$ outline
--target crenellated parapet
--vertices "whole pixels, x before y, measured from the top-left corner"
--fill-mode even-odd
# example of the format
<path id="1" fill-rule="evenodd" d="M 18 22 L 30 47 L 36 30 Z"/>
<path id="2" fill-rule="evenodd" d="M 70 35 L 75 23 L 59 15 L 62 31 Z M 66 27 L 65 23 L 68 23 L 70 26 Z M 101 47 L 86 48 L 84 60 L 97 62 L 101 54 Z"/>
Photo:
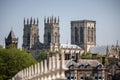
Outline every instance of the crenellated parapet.
<path id="1" fill-rule="evenodd" d="M 24 25 L 38 25 L 39 22 L 37 17 L 37 19 L 34 19 L 36 18 L 32 19 L 32 16 L 29 20 L 28 17 L 26 20 L 24 17 Z"/>
<path id="2" fill-rule="evenodd" d="M 44 23 L 51 24 L 51 23 L 54 24 L 52 23 L 57 24 L 55 23 L 59 24 L 59 20 L 60 22 L 59 17 L 58 15 L 58 18 L 51 16 L 53 17 L 46 17 L 48 18 L 44 17 Z"/>
<path id="3" fill-rule="evenodd" d="M 36 80 L 34 79 L 39 80 L 64 80 L 66 79 L 65 74 L 65 70 L 68 70 L 66 66 L 65 65 L 64 54 L 61 55 L 61 61 L 60 58 L 59 54 L 56 54 L 56 56 L 49 57 L 49 59 L 47 60 L 42 61 L 37 63 L 37 64 L 32 65 L 22 70 L 15 75 L 12 79 L 13 80 Z"/>

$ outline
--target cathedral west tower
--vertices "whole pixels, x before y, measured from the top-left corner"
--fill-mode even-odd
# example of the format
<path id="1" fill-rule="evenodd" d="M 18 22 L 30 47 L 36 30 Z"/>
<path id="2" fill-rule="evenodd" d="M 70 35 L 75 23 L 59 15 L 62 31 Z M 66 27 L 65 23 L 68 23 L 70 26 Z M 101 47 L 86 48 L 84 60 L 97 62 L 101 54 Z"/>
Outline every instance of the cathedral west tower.
<path id="1" fill-rule="evenodd" d="M 96 21 L 88 20 L 80 20 L 76 21 L 71 21 L 71 44 L 75 44 L 79 46 L 84 49 L 85 53 L 88 52 L 89 52 L 90 47 L 97 45 L 96 44 Z"/>
<path id="2" fill-rule="evenodd" d="M 30 50 L 35 44 L 35 43 L 39 42 L 39 30 L 38 23 L 38 19 L 36 20 L 34 19 L 33 21 L 32 16 L 30 20 L 28 18 L 27 21 L 24 19 L 24 23 L 23 36 L 23 46 L 22 44 L 23 49 L 25 49 Z"/>
<path id="3" fill-rule="evenodd" d="M 52 17 L 51 17 L 46 18 L 45 16 L 44 23 L 44 45 L 45 45 L 47 49 L 54 50 L 58 50 L 60 45 L 60 39 L 59 26 L 59 16 L 57 20 L 56 16 L 55 19 L 52 15 Z"/>

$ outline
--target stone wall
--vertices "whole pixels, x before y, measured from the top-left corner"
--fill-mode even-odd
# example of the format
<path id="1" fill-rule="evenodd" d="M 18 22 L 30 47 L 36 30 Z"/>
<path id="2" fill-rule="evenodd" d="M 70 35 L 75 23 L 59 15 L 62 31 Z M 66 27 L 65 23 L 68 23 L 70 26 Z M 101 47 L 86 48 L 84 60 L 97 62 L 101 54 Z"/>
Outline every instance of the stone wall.
<path id="1" fill-rule="evenodd" d="M 65 74 L 65 70 L 68 70 L 66 66 L 65 65 L 64 55 L 62 53 L 61 57 L 61 61 L 59 55 L 60 54 L 56 54 L 56 57 L 54 56 L 48 58 L 50 59 L 42 61 L 37 63 L 37 64 L 32 65 L 22 70 L 15 75 L 12 79 L 13 80 L 64 80 L 66 79 Z"/>

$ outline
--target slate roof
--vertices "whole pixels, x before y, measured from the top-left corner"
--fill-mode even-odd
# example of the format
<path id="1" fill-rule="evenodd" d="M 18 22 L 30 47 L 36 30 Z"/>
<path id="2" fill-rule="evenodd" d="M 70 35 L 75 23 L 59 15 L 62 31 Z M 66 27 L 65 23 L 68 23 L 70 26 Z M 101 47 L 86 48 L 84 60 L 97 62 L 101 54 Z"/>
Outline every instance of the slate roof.
<path id="1" fill-rule="evenodd" d="M 107 49 L 107 47 L 108 47 L 109 50 L 111 47 L 112 46 L 94 46 L 95 47 L 91 47 L 90 50 L 91 53 L 99 53 L 103 55 L 106 55 Z"/>
<path id="2" fill-rule="evenodd" d="M 95 67 L 99 65 L 100 64 L 103 66 L 99 61 L 90 59 L 91 60 L 87 59 L 80 59 L 77 63 L 74 61 L 70 60 L 66 60 L 65 65 L 66 63 L 67 68 L 68 67 L 71 65 L 75 65 L 73 66 L 78 67 L 80 65 L 90 65 L 91 67 Z"/>
<path id="3" fill-rule="evenodd" d="M 7 40 L 11 40 L 16 38 L 13 31 L 11 30 L 7 38 Z"/>

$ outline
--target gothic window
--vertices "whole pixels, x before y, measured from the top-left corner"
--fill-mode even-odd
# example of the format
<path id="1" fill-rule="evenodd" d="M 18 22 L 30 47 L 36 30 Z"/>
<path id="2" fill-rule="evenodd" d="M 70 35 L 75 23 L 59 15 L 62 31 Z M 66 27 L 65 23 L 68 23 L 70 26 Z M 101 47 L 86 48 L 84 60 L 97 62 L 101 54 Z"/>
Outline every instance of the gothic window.
<path id="1" fill-rule="evenodd" d="M 30 34 L 28 32 L 27 37 L 27 43 L 29 46 L 30 42 Z"/>
<path id="2" fill-rule="evenodd" d="M 78 42 L 78 30 L 75 26 L 75 42 Z"/>
<path id="3" fill-rule="evenodd" d="M 93 43 L 94 37 L 94 29 L 92 27 L 91 34 L 91 40 Z"/>
<path id="4" fill-rule="evenodd" d="M 34 32 L 34 44 L 36 41 L 36 34 Z"/>
<path id="5" fill-rule="evenodd" d="M 90 28 L 88 28 L 88 43 L 90 40 Z"/>
<path id="6" fill-rule="evenodd" d="M 80 27 L 80 42 L 83 42 L 84 40 L 84 34 L 83 27 Z"/>
<path id="7" fill-rule="evenodd" d="M 52 43 L 51 42 L 51 35 L 52 34 L 48 33 L 48 44 Z"/>
<path id="8" fill-rule="evenodd" d="M 57 32 L 55 32 L 55 44 L 57 41 Z"/>

